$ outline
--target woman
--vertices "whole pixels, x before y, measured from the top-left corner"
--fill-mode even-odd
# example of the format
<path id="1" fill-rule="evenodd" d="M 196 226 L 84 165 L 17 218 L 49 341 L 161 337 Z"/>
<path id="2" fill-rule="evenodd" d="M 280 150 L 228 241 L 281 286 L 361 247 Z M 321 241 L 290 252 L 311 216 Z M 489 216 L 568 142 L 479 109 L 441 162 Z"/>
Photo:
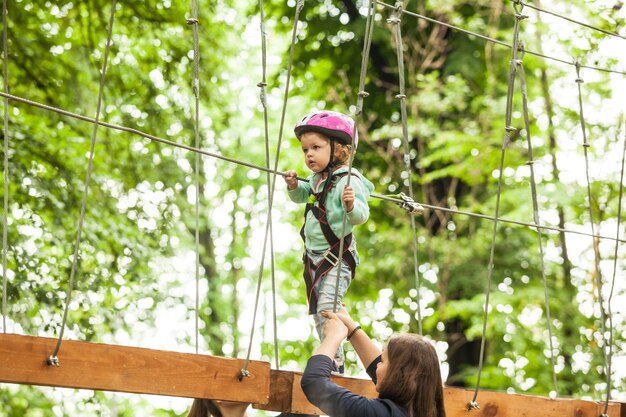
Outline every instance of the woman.
<path id="1" fill-rule="evenodd" d="M 248 403 L 244 403 L 225 401 L 202 399 L 194 399 L 192 406 L 187 416 L 188 417 L 246 417 L 246 411 L 249 405 Z"/>
<path id="2" fill-rule="evenodd" d="M 406 334 L 392 336 L 382 353 L 356 322 L 350 318 L 346 310 L 342 308 L 338 313 L 325 312 L 327 319 L 324 339 L 309 360 L 301 382 L 302 388 L 309 401 L 331 417 L 346 417 L 350 416 L 371 417 L 445 417 L 443 398 L 443 387 L 437 354 L 431 343 L 420 335 Z M 336 347 L 347 337 L 351 343 L 373 381 L 379 395 L 377 399 L 368 399 L 335 384 L 330 379 Z"/>

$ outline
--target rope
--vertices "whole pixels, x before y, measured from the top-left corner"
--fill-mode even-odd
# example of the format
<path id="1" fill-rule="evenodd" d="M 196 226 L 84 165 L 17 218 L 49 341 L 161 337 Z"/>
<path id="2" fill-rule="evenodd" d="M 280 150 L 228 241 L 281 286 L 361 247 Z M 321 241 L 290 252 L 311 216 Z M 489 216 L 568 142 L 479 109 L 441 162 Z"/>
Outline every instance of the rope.
<path id="1" fill-rule="evenodd" d="M 4 167 L 3 171 L 4 183 L 3 213 L 2 254 L 3 282 L 2 288 L 2 305 L 3 327 L 3 332 L 6 333 L 7 329 L 6 319 L 7 315 L 7 268 L 8 234 L 7 236 L 9 200 L 8 202 L 9 188 L 9 169 L 8 164 L 9 160 L 8 156 L 9 150 L 8 121 L 8 112 L 9 100 L 5 96 L 4 101 L 3 118 L 3 128 L 4 142 L 3 146 L 4 154 Z M 3 72 L 4 84 L 3 82 L 4 91 L 8 93 L 8 53 L 7 49 L 8 45 L 7 36 L 7 0 L 3 0 Z"/>
<path id="2" fill-rule="evenodd" d="M 406 100 L 405 79 L 405 73 L 403 50 L 403 45 L 401 29 L 401 19 L 403 7 L 402 2 L 398 1 L 392 16 L 388 21 L 395 27 L 396 54 L 398 63 L 399 85 L 399 94 L 395 96 L 400 102 L 401 117 L 402 123 L 405 173 L 407 173 L 409 198 L 413 200 L 414 195 L 413 191 L 412 172 L 408 136 Z M 417 250 L 417 234 L 415 216 L 415 212 L 410 212 L 411 227 L 413 240 L 413 260 L 414 272 L 417 294 L 418 331 L 421 336 L 423 334 L 420 298 L 421 291 L 418 267 Z"/>
<path id="3" fill-rule="evenodd" d="M 260 18 L 261 45 L 262 59 L 262 81 L 257 85 L 260 89 L 260 101 L 263 108 L 266 167 L 270 169 L 269 136 L 269 129 L 266 90 L 267 82 L 266 78 L 267 66 L 267 34 L 265 30 L 265 22 L 263 0 L 259 0 Z M 272 295 L 272 309 L 273 327 L 274 347 L 275 367 L 279 370 L 279 358 L 277 329 L 278 325 L 276 306 L 276 293 L 275 266 L 273 239 L 273 226 L 271 212 L 271 207 L 267 217 L 267 223 L 269 227 L 270 255 Z M 269 193 L 268 198 L 272 202 L 275 190 L 275 183 L 271 183 L 272 177 L 267 171 L 267 181 Z M 279 154 L 277 152 L 276 161 L 278 161 Z M 265 257 L 265 249 L 262 256 Z M 261 266 L 260 271 L 264 271 Z M 286 101 L 284 106 L 286 108 Z M 267 233 L 265 238 L 267 240 Z"/>
<path id="4" fill-rule="evenodd" d="M 611 386 L 611 376 L 612 372 L 611 367 L 613 348 L 613 330 L 612 311 L 611 304 L 613 296 L 616 278 L 618 251 L 618 245 L 616 241 L 614 253 L 613 272 L 609 297 L 607 303 L 609 327 L 609 337 L 607 361 L 607 369 L 606 373 L 607 379 L 607 392 L 605 401 L 603 414 L 608 415 L 608 407 L 610 398 Z M 623 189 L 624 173 L 625 169 L 626 147 L 626 113 L 624 116 L 624 138 L 622 159 L 620 181 L 619 196 L 618 203 L 616 236 L 620 234 L 620 223 L 622 207 Z"/>
<path id="5" fill-rule="evenodd" d="M 403 12 L 414 17 L 458 31 L 490 42 L 504 46 L 511 49 L 515 46 L 508 44 L 502 41 L 497 40 L 484 35 L 480 34 L 449 24 L 424 16 L 420 14 L 404 10 Z M 525 53 L 569 65 L 572 65 L 572 62 L 540 53 L 529 51 Z M 590 66 L 582 66 L 582 67 L 599 71 L 624 75 L 626 75 L 626 71 L 615 70 Z M 396 7 L 380 1 L 376 0 L 376 3 L 383 6 L 392 9 Z"/>
<path id="6" fill-rule="evenodd" d="M 91 144 L 88 165 L 85 182 L 79 220 L 69 281 L 66 303 L 60 332 L 56 346 L 52 354 L 48 359 L 47 364 L 53 366 L 59 366 L 60 364 L 57 356 L 61 346 L 63 334 L 65 329 L 74 281 L 79 255 L 79 249 L 83 224 L 84 222 L 89 184 L 92 172 L 95 146 L 105 82 L 107 65 L 111 42 L 113 25 L 115 14 L 116 0 L 112 0 L 111 12 L 110 16 L 106 47 L 100 81 L 95 121 L 91 137 Z"/>
<path id="7" fill-rule="evenodd" d="M 533 209 L 533 215 L 534 221 L 538 226 L 540 223 L 536 184 L 534 169 L 534 163 L 533 152 L 530 134 L 530 125 L 528 111 L 528 98 L 526 84 L 525 73 L 522 61 L 524 51 L 522 49 L 520 58 L 517 62 L 520 78 L 520 84 L 522 95 L 524 119 L 527 143 L 528 155 L 528 163 L 530 170 L 530 180 Z M 555 352 L 553 344 L 553 338 L 547 280 L 545 270 L 544 252 L 542 240 L 543 239 L 541 229 L 537 228 L 539 252 L 545 304 L 547 325 L 548 325 L 550 355 L 552 379 L 555 395 L 558 396 L 558 390 L 556 373 Z"/>
<path id="8" fill-rule="evenodd" d="M 351 182 L 353 159 L 356 151 L 355 146 L 355 140 L 357 133 L 357 119 L 362 113 L 363 99 L 369 95 L 364 91 L 365 77 L 366 76 L 373 31 L 373 21 L 374 11 L 373 1 L 370 1 L 367 17 L 365 30 L 359 81 L 359 91 L 357 97 L 357 106 L 355 112 L 355 122 L 353 128 L 351 144 L 351 151 L 348 163 L 348 172 L 346 186 L 349 186 Z M 339 285 L 340 280 L 341 266 L 343 261 L 344 239 L 347 222 L 347 214 L 344 209 L 342 217 L 342 224 L 340 236 L 338 267 L 337 269 L 333 308 L 333 312 L 337 312 Z"/>
<path id="9" fill-rule="evenodd" d="M 280 176 L 285 176 L 284 172 L 271 170 L 265 167 L 246 162 L 205 150 L 182 144 L 146 133 L 137 129 L 96 120 L 92 118 L 36 102 L 11 94 L 0 92 L 0 96 L 15 101 L 35 107 L 50 111 L 73 118 L 112 129 L 131 133 L 167 145 L 192 152 L 196 152 L 206 156 L 265 172 L 273 173 Z M 424 203 L 418 203 L 407 204 L 407 200 L 401 194 L 391 195 L 381 195 L 373 192 L 370 197 L 394 203 L 407 210 L 420 210 L 421 207 L 453 214 L 458 214 L 470 217 L 492 221 L 495 217 L 484 214 L 432 205 Z M 607 236 L 598 234 L 594 235 L 586 232 L 551 226 L 537 225 L 532 223 L 502 218 L 498 218 L 499 222 L 536 228 L 558 232 L 568 233 L 585 236 L 591 236 L 601 239 L 626 243 L 626 239 L 617 239 L 612 236 Z M 306 178 L 298 177 L 299 181 L 306 181 Z M 367 92 L 359 92 L 366 97 Z"/>
<path id="10" fill-rule="evenodd" d="M 540 8 L 529 3 L 526 3 L 520 0 L 512 0 L 520 3 L 525 6 L 541 12 L 555 16 L 568 21 L 603 33 L 612 36 L 618 37 L 626 40 L 626 37 L 622 36 L 617 33 L 608 31 L 579 21 L 573 19 L 563 15 Z"/>
<path id="11" fill-rule="evenodd" d="M 261 288 L 262 277 L 268 237 L 271 224 L 271 215 L 273 203 L 273 199 L 277 176 L 277 166 L 279 158 L 284 126 L 285 117 L 288 98 L 296 39 L 299 17 L 301 11 L 304 5 L 304 0 L 298 0 L 296 7 L 291 41 L 289 61 L 287 71 L 287 78 L 284 91 L 283 102 L 275 161 L 275 167 L 273 171 L 268 168 L 263 168 L 264 171 L 275 174 L 272 179 L 272 184 L 269 190 L 268 199 L 268 208 L 264 242 L 263 246 L 255 299 L 255 303 L 248 350 L 244 366 L 240 373 L 239 378 L 241 380 L 245 377 L 251 375 L 247 369 L 249 364 L 251 353 L 255 326 Z M 276 353 L 276 361 L 279 357 Z M 273 256 L 272 258 L 272 269 L 273 267 Z"/>
<path id="12" fill-rule="evenodd" d="M 199 207 L 200 203 L 199 199 L 200 187 L 199 181 L 200 169 L 200 154 L 195 152 L 195 163 L 194 168 L 196 193 L 195 191 L 195 268 L 195 353 L 199 354 L 199 309 L 200 307 L 199 300 L 200 262 L 199 213 Z M 191 0 L 191 19 L 187 19 L 187 23 L 192 26 L 194 63 L 193 68 L 193 84 L 192 88 L 194 96 L 195 116 L 194 125 L 195 147 L 200 149 L 199 122 L 199 100 L 200 92 L 199 69 L 199 50 L 198 5 L 197 0 Z"/>
<path id="13" fill-rule="evenodd" d="M 506 107 L 506 121 L 500 161 L 497 192 L 495 212 L 495 217 L 493 223 L 492 235 L 488 271 L 486 295 L 485 301 L 479 362 L 479 366 L 475 390 L 473 398 L 467 407 L 470 410 L 480 408 L 476 401 L 480 384 L 480 380 L 483 366 L 485 349 L 487 320 L 489 309 L 489 300 L 492 281 L 496 234 L 499 217 L 500 204 L 502 185 L 504 161 L 506 148 L 510 141 L 511 132 L 517 130 L 511 126 L 512 112 L 512 103 L 515 80 L 517 58 L 519 46 L 519 41 L 520 21 L 528 16 L 521 15 L 521 8 L 518 12 L 516 3 L 514 4 L 515 12 L 515 21 L 513 33 L 513 40 L 512 57 L 510 63 L 510 70 L 508 84 Z"/>
<path id="14" fill-rule="evenodd" d="M 576 80 L 578 92 L 578 98 L 581 129 L 583 137 L 583 146 L 585 162 L 585 171 L 587 186 L 589 220 L 591 233 L 595 235 L 595 229 L 593 213 L 593 201 L 591 189 L 591 182 L 589 172 L 589 166 L 588 149 L 591 145 L 587 142 L 586 125 L 583 111 L 582 90 L 581 84 L 585 81 L 580 76 L 580 63 L 576 59 L 575 65 L 577 76 Z M 595 275 L 598 294 L 598 302 L 601 315 L 600 319 L 601 321 L 600 326 L 602 333 L 602 338 L 605 339 L 606 335 L 605 323 L 607 318 L 604 309 L 604 305 L 602 293 L 602 280 L 600 264 L 599 244 L 594 237 L 592 243 L 594 251 L 594 261 Z M 603 357 L 605 362 L 605 372 L 608 367 L 608 361 L 605 344 L 602 348 Z M 610 396 L 610 392 L 607 392 L 607 397 Z"/>

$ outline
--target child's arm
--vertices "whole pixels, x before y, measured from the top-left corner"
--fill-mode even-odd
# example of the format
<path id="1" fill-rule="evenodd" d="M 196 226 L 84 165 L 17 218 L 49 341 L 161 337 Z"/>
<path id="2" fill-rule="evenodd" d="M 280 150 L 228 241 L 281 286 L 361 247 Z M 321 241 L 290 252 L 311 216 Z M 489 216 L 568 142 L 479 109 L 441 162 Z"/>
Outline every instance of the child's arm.
<path id="1" fill-rule="evenodd" d="M 289 191 L 290 190 L 291 191 L 297 188 L 298 185 L 297 174 L 295 170 L 290 170 L 285 173 L 284 177 L 283 177 L 287 185 Z"/>
<path id="2" fill-rule="evenodd" d="M 344 188 L 342 195 L 342 199 L 344 207 L 347 213 L 353 212 L 352 211 L 354 207 L 354 192 L 351 186 L 347 185 Z"/>
<path id="3" fill-rule="evenodd" d="M 288 170 L 283 176 L 284 179 L 287 185 L 289 198 L 294 202 L 299 203 L 303 203 L 307 202 L 309 194 L 309 182 L 300 182 L 297 177 L 297 174 L 295 170 Z"/>
<path id="4" fill-rule="evenodd" d="M 358 176 L 353 176 L 350 185 L 346 185 L 347 181 L 345 177 L 341 179 L 341 183 L 337 186 L 343 186 L 342 197 L 343 206 L 347 214 L 348 221 L 353 225 L 358 225 L 366 222 L 369 217 L 369 208 L 367 200 L 369 196 L 370 192 L 365 186 Z"/>

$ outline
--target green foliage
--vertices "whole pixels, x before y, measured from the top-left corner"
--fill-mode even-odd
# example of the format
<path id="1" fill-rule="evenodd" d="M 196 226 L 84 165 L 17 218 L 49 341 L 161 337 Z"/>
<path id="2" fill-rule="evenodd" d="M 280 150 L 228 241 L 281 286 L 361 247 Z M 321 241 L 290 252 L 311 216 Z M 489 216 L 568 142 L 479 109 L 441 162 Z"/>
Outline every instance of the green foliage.
<path id="1" fill-rule="evenodd" d="M 542 230 L 543 264 L 534 222 L 527 133 L 532 141 L 540 224 L 589 232 L 591 218 L 603 236 L 614 234 L 620 193 L 619 164 L 622 147 L 617 114 L 604 109 L 603 100 L 617 100 L 608 74 L 582 70 L 588 156 L 585 162 L 575 69 L 531 54 L 549 45 L 558 57 L 580 56 L 600 67 L 617 67 L 618 57 L 597 53 L 608 37 L 586 29 L 553 30 L 557 24 L 527 10 L 532 18 L 522 22 L 530 131 L 525 133 L 519 77 L 515 80 L 511 140 L 502 154 L 511 49 L 407 14 L 401 20 L 406 86 L 407 138 L 402 125 L 394 26 L 387 20 L 394 10 L 378 5 L 366 77 L 363 112 L 358 119 L 360 143 L 354 163 L 375 184 L 378 195 L 408 193 L 409 174 L 415 199 L 431 208 L 413 219 L 395 204 L 372 197 L 370 221 L 356 229 L 361 265 L 344 301 L 368 332 L 381 341 L 396 331 L 424 332 L 437 341 L 450 370 L 447 384 L 471 387 L 476 383 L 480 342 L 486 341 L 480 388 L 542 394 L 553 391 L 546 300 L 549 304 L 559 395 L 604 398 L 602 340 L 591 237 Z M 296 169 L 302 177 L 307 173 L 290 126 L 312 107 L 351 111 L 357 103 L 367 2 L 307 2 L 300 15 L 289 99 L 283 121 L 281 111 L 295 2 L 275 2 L 264 5 L 270 56 L 267 78 L 269 145 L 265 145 L 265 124 L 257 86 L 265 69 L 261 68 L 257 5 L 252 2 L 200 2 L 199 119 L 195 116 L 193 40 L 189 9 L 174 1 L 117 3 L 100 120 L 137 129 L 170 143 L 98 126 L 78 262 L 66 330 L 72 339 L 153 345 L 152 333 L 163 331 L 168 321 L 181 321 L 163 338 L 181 350 L 195 345 L 194 320 L 199 317 L 200 350 L 221 356 L 246 357 L 253 329 L 254 355 L 288 369 L 301 369 L 317 343 L 306 309 L 299 236 L 303 207 L 285 201 L 282 179 L 277 177 L 272 219 L 275 253 L 261 258 L 268 206 L 268 175 L 261 171 L 183 149 L 198 142 L 203 151 L 270 168 L 279 153 L 279 170 Z M 9 331 L 55 337 L 61 329 L 94 128 L 90 123 L 16 102 L 9 102 L 8 304 Z M 42 2 L 11 2 L 8 17 L 8 80 L 10 93 L 89 117 L 95 116 L 110 8 L 108 2 Z M 0 414 L 10 416 L 101 415 L 114 408 L 118 416 L 131 416 L 138 409 L 157 416 L 185 415 L 178 410 L 162 409 L 141 398 L 116 397 L 106 393 L 76 393 L 62 403 L 57 392 L 25 386 L 1 386 Z M 512 4 L 408 1 L 404 9 L 509 43 L 515 18 Z M 577 1 L 557 4 L 569 12 L 586 16 L 593 25 L 609 30 L 624 23 L 617 10 Z M 614 257 L 612 240 L 600 242 L 603 285 L 609 284 Z M 623 356 L 624 315 L 615 313 L 615 350 Z M 583 172 L 590 165 L 591 211 Z M 348 372 L 358 372 L 354 352 L 348 351 Z M 623 375 L 613 380 L 615 393 L 624 392 Z M 494 235 L 492 219 L 498 203 L 500 219 Z M 485 332 L 484 304 L 488 287 L 490 299 Z M 623 270 L 623 251 L 618 252 L 617 269 Z M 200 195 L 196 227 L 195 193 Z M 197 313 L 195 282 L 200 287 Z M 274 311 L 279 339 L 274 340 Z M 253 310 L 260 316 L 252 329 Z M 501 159 L 504 167 L 498 196 Z M 493 243 L 493 269 L 489 269 Z"/>

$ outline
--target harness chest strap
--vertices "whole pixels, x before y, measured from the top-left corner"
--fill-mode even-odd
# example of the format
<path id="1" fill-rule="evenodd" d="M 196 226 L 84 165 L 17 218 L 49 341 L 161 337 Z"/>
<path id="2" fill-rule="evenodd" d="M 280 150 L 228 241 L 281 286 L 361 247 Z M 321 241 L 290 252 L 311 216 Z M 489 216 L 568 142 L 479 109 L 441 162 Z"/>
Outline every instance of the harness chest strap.
<path id="1" fill-rule="evenodd" d="M 329 249 L 325 254 L 322 260 L 316 265 L 313 262 L 305 253 L 303 257 L 304 267 L 304 278 L 307 288 L 307 297 L 309 304 L 309 313 L 313 314 L 317 313 L 317 297 L 314 290 L 316 284 L 323 277 L 339 262 L 340 239 L 334 232 L 328 223 L 325 202 L 326 197 L 329 191 L 336 185 L 337 181 L 349 173 L 345 172 L 331 177 L 324 186 L 321 192 L 317 193 L 310 193 L 315 196 L 317 204 L 309 202 L 306 206 L 305 213 L 305 222 L 300 232 L 302 238 L 305 239 L 304 230 L 308 213 L 312 212 L 315 217 L 318 221 L 325 238 L 329 245 Z M 356 261 L 350 249 L 352 241 L 352 232 L 343 238 L 343 252 L 341 259 L 347 264 L 351 271 L 351 278 L 355 277 Z M 314 281 L 313 276 L 312 272 L 316 272 Z"/>

